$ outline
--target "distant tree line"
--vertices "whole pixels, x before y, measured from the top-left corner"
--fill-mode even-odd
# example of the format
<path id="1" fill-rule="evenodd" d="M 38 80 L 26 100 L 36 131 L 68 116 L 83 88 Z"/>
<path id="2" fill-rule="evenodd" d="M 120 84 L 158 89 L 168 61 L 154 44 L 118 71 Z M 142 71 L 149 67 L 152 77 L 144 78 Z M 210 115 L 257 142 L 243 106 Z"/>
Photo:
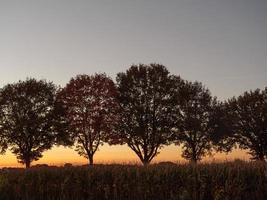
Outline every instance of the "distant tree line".
<path id="1" fill-rule="evenodd" d="M 54 145 L 75 146 L 78 153 L 88 159 L 90 165 L 93 165 L 93 157 L 99 147 L 105 143 L 112 145 L 125 144 L 135 153 L 144 165 L 149 164 L 165 145 L 175 144 L 182 145 L 182 157 L 192 162 L 196 163 L 204 157 L 214 151 L 223 152 L 229 152 L 237 146 L 242 149 L 246 149 L 252 155 L 252 159 L 266 161 L 267 157 L 267 87 L 263 90 L 257 89 L 253 91 L 246 92 L 242 95 L 222 102 L 213 97 L 208 89 L 199 82 L 189 82 L 178 76 L 170 74 L 165 66 L 158 64 L 147 65 L 141 64 L 132 66 L 125 72 L 118 73 L 115 82 L 105 74 L 79 75 L 71 79 L 64 88 L 58 87 L 51 82 L 30 78 L 26 80 L 7 85 L 0 89 L 0 149 L 3 154 L 8 148 L 16 155 L 19 162 L 25 164 L 26 168 L 30 167 L 31 162 L 37 160 L 42 157 L 43 152 L 49 149 Z"/>

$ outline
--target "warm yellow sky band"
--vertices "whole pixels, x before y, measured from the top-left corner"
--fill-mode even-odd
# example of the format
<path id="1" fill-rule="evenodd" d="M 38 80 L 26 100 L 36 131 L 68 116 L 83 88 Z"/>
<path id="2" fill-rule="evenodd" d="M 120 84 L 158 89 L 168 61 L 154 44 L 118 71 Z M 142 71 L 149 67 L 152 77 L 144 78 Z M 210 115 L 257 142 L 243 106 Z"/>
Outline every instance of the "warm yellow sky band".
<path id="1" fill-rule="evenodd" d="M 105 145 L 100 147 L 100 150 L 96 152 L 94 159 L 96 163 L 139 163 L 137 156 L 126 146 L 118 146 L 120 145 L 113 146 Z M 50 150 L 45 152 L 40 160 L 33 162 L 33 166 L 35 164 L 64 165 L 66 163 L 71 163 L 77 165 L 87 164 L 87 159 L 80 157 L 74 149 L 61 147 L 55 147 Z M 177 146 L 172 145 L 161 149 L 160 154 L 152 161 L 156 162 L 165 161 L 182 162 L 186 161 L 181 157 L 181 148 Z M 249 155 L 244 151 L 242 151 L 237 149 L 228 154 L 222 153 L 216 153 L 211 157 L 207 156 L 203 161 L 219 161 L 232 160 L 237 158 L 242 159 L 249 159 Z M 0 167 L 22 167 L 22 165 L 18 163 L 15 156 L 8 150 L 4 155 L 0 155 Z"/>

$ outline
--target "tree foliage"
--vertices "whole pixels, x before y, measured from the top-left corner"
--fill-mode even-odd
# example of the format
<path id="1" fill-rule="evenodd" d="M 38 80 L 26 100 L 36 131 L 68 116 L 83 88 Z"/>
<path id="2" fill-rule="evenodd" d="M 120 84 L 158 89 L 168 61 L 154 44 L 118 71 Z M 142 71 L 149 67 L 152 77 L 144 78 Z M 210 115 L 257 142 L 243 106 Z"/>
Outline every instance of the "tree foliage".
<path id="1" fill-rule="evenodd" d="M 224 102 L 220 102 L 199 82 L 192 82 L 186 81 L 175 75 L 170 75 L 168 70 L 161 64 L 140 64 L 131 66 L 126 72 L 118 73 L 116 78 L 117 86 L 106 74 L 84 75 L 79 75 L 74 78 L 63 88 L 59 90 L 53 83 L 42 80 L 29 79 L 4 86 L 0 91 L 0 154 L 5 152 L 8 148 L 17 156 L 18 161 L 29 167 L 32 162 L 42 157 L 43 152 L 51 148 L 54 144 L 67 146 L 75 144 L 77 150 L 80 155 L 86 157 L 91 165 L 96 151 L 106 142 L 110 144 L 127 144 L 138 157 L 144 165 L 149 164 L 163 146 L 171 144 L 182 145 L 182 157 L 196 163 L 214 150 L 228 152 L 237 145 L 242 149 L 248 150 L 254 160 L 267 160 L 267 124 L 266 120 L 267 106 L 267 89 L 247 92 L 238 97 L 234 97 Z"/>
<path id="2" fill-rule="evenodd" d="M 8 148 L 8 143 L 7 145 L 6 137 L 2 134 L 0 132 L 0 154 L 4 154 L 5 153 L 7 148 Z"/>
<path id="3" fill-rule="evenodd" d="M 61 109 L 57 107 L 55 98 L 56 88 L 53 83 L 44 81 L 38 81 L 34 79 L 28 79 L 25 81 L 20 81 L 17 83 L 6 85 L 0 92 L 0 128 L 1 138 L 4 138 L 4 145 L 9 145 L 11 150 L 17 157 L 18 161 L 29 167 L 31 162 L 42 157 L 42 153 L 46 150 L 50 149 L 53 145 L 53 144 L 61 142 L 60 140 L 64 138 L 62 132 L 64 125 L 61 120 L 62 118 L 59 111 Z"/>
<path id="4" fill-rule="evenodd" d="M 258 89 L 254 91 L 246 92 L 242 95 L 236 98 L 236 97 L 229 100 L 227 106 L 229 121 L 232 121 L 231 126 L 234 139 L 241 149 L 249 150 L 250 154 L 251 154 L 253 159 L 265 161 L 267 158 L 267 88 L 264 90 L 260 90 Z"/>
<path id="5" fill-rule="evenodd" d="M 175 143 L 178 145 L 182 144 L 182 150 L 183 148 L 182 156 L 186 159 L 190 160 L 195 163 L 203 158 L 206 154 L 210 154 L 213 147 L 213 143 L 212 136 L 218 131 L 217 126 L 218 124 L 214 117 L 216 114 L 216 110 L 218 103 L 216 99 L 212 97 L 209 90 L 202 86 L 202 84 L 198 82 L 182 82 L 174 76 L 173 78 L 174 82 L 174 92 L 175 104 L 174 108 L 176 112 L 175 123 L 175 128 L 172 130 L 175 134 Z"/>
<path id="6" fill-rule="evenodd" d="M 69 83 L 61 91 L 58 96 L 58 99 L 66 110 L 66 116 L 69 126 L 69 131 L 70 137 L 76 141 L 76 149 L 79 154 L 89 159 L 90 164 L 93 165 L 93 156 L 103 142 L 107 141 L 110 136 L 115 129 L 114 127 L 117 121 L 118 107 L 116 86 L 112 80 L 104 74 L 96 74 L 92 76 L 84 75 L 79 75 L 71 79 Z"/>
<path id="7" fill-rule="evenodd" d="M 118 138 L 121 143 L 126 143 L 136 154 L 144 165 L 148 164 L 158 153 L 160 148 L 170 142 L 171 136 L 171 131 L 170 131 L 172 122 L 171 119 L 172 107 L 170 93 L 171 84 L 168 71 L 164 66 L 157 64 L 143 65 L 132 65 L 125 73 L 119 73 L 117 76 L 117 80 L 119 95 L 119 100 L 121 111 L 121 121 L 118 132 Z"/>

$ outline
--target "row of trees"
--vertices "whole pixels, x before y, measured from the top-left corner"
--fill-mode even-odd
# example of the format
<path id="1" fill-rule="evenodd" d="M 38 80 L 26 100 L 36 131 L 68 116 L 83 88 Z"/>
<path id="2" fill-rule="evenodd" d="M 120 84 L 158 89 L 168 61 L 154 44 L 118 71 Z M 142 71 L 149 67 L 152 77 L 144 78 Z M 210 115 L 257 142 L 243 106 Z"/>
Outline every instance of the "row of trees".
<path id="1" fill-rule="evenodd" d="M 49 149 L 54 145 L 75 146 L 78 153 L 89 159 L 89 164 L 93 165 L 93 158 L 95 153 L 104 142 L 111 145 L 120 144 L 127 144 L 139 158 L 144 165 L 149 164 L 163 146 L 174 143 L 183 147 L 182 156 L 195 163 L 213 151 L 222 151 L 229 152 L 237 145 L 242 149 L 248 149 L 253 159 L 264 161 L 267 157 L 267 89 L 246 92 L 241 96 L 232 98 L 225 102 L 221 102 L 211 95 L 210 91 L 199 82 L 190 82 L 182 79 L 178 76 L 170 74 L 164 66 L 157 64 L 143 65 L 132 65 L 126 72 L 117 74 L 116 85 L 111 78 L 104 74 L 86 75 L 79 75 L 74 78 L 63 88 L 56 87 L 53 83 L 42 80 L 29 79 L 4 86 L 0 91 L 0 145 L 2 154 L 8 147 L 17 157 L 18 161 L 29 167 L 31 162 L 40 158 L 43 152 Z"/>

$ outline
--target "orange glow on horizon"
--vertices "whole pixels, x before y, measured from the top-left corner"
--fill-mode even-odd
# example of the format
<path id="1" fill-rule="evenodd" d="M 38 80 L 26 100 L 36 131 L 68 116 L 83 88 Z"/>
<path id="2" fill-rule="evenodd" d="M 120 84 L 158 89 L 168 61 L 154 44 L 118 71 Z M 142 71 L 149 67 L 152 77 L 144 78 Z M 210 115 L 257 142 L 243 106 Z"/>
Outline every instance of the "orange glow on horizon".
<path id="1" fill-rule="evenodd" d="M 86 158 L 79 156 L 77 152 L 72 148 L 58 147 L 54 147 L 54 148 L 43 153 L 43 157 L 37 161 L 33 161 L 32 165 L 41 164 L 56 165 L 58 166 L 63 165 L 66 163 L 71 163 L 74 165 L 81 165 L 89 163 Z M 99 151 L 96 152 L 94 159 L 94 163 L 140 163 L 138 158 L 126 145 L 120 146 L 113 146 L 105 145 L 100 147 Z M 152 161 L 154 162 L 169 161 L 182 163 L 186 161 L 181 157 L 181 147 L 171 145 L 161 149 L 159 155 Z M 215 161 L 226 161 L 237 159 L 249 160 L 249 156 L 247 152 L 237 149 L 236 149 L 231 152 L 227 154 L 223 153 L 215 153 L 210 157 L 208 156 L 203 159 L 204 162 Z M 0 168 L 5 167 L 23 167 L 23 165 L 17 162 L 16 157 L 8 150 L 4 155 L 0 155 Z"/>

